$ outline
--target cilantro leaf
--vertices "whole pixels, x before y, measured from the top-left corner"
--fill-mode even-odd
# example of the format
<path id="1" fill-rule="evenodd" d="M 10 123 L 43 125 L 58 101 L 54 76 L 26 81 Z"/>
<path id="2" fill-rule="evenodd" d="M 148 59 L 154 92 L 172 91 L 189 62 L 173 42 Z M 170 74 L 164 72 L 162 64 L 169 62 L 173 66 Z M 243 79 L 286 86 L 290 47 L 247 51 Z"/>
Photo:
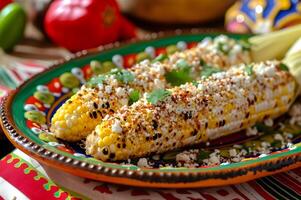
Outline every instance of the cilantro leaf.
<path id="1" fill-rule="evenodd" d="M 197 161 L 199 162 L 203 162 L 203 160 L 209 158 L 210 154 L 210 152 L 206 150 L 204 150 L 202 149 L 199 153 L 197 157 Z"/>
<path id="2" fill-rule="evenodd" d="M 245 69 L 246 73 L 250 76 L 252 76 L 254 72 L 253 69 L 253 65 L 246 65 Z"/>
<path id="3" fill-rule="evenodd" d="M 197 81 L 193 81 L 192 84 L 196 87 L 198 87 L 198 82 Z"/>
<path id="4" fill-rule="evenodd" d="M 201 59 L 199 64 L 201 65 L 199 66 L 205 66 L 206 64 L 206 62 L 202 59 Z"/>
<path id="5" fill-rule="evenodd" d="M 138 90 L 133 90 L 129 95 L 129 105 L 131 105 L 137 101 L 139 100 L 140 96 L 140 94 Z"/>
<path id="6" fill-rule="evenodd" d="M 122 69 L 114 69 L 108 74 L 115 75 L 115 78 L 119 81 L 127 84 L 128 83 L 133 81 L 135 77 L 134 76 L 132 73 L 126 70 Z"/>
<path id="7" fill-rule="evenodd" d="M 106 78 L 105 75 L 99 75 L 95 77 L 93 77 L 87 82 L 87 86 L 90 87 L 96 86 L 97 85 L 103 83 L 103 82 Z"/>
<path id="8" fill-rule="evenodd" d="M 249 51 L 251 48 L 252 44 L 250 43 L 248 39 L 241 39 L 239 42 L 242 47 L 243 50 L 245 51 Z"/>
<path id="9" fill-rule="evenodd" d="M 152 93 L 147 94 L 147 97 L 146 98 L 149 103 L 153 104 L 157 104 L 158 102 L 163 100 L 170 95 L 171 95 L 171 92 L 167 90 L 162 89 L 158 89 L 151 92 Z"/>
<path id="10" fill-rule="evenodd" d="M 186 69 L 186 70 L 191 67 L 187 62 L 186 60 L 182 59 L 180 59 L 176 64 L 177 68 L 180 69 Z"/>
<path id="11" fill-rule="evenodd" d="M 211 76 L 211 75 L 215 73 L 222 72 L 222 70 L 218 68 L 206 65 L 207 66 L 204 66 L 201 73 L 201 77 L 207 78 Z"/>
<path id="12" fill-rule="evenodd" d="M 152 62 L 161 62 L 165 60 L 166 59 L 168 59 L 168 56 L 165 54 L 161 54 L 159 55 L 155 58 L 154 59 Z"/>
<path id="13" fill-rule="evenodd" d="M 280 64 L 279 68 L 284 71 L 289 71 L 289 70 L 288 66 L 283 63 L 280 63 Z"/>
<path id="14" fill-rule="evenodd" d="M 189 66 L 187 62 L 183 59 L 182 59 L 178 61 L 176 65 L 178 69 L 175 69 L 170 72 L 166 73 L 165 76 L 166 79 L 168 83 L 169 83 L 173 86 L 178 86 L 185 83 L 193 81 L 193 77 L 191 75 L 191 66 Z"/>
<path id="15" fill-rule="evenodd" d="M 173 86 L 178 86 L 185 83 L 193 81 L 193 79 L 190 75 L 190 70 L 186 70 L 181 69 L 183 70 L 172 70 L 172 71 L 165 74 L 165 78 L 169 84 L 170 83 Z"/>
<path id="16" fill-rule="evenodd" d="M 258 132 L 262 132 L 267 134 L 271 134 L 276 132 L 274 130 L 273 127 L 269 127 L 267 126 L 263 123 L 258 123 L 256 124 L 255 125 L 255 126 L 258 131 Z"/>
<path id="17" fill-rule="evenodd" d="M 217 47 L 219 51 L 225 54 L 226 55 L 230 54 L 229 53 L 229 50 L 225 49 L 226 45 L 227 44 L 219 42 Z"/>

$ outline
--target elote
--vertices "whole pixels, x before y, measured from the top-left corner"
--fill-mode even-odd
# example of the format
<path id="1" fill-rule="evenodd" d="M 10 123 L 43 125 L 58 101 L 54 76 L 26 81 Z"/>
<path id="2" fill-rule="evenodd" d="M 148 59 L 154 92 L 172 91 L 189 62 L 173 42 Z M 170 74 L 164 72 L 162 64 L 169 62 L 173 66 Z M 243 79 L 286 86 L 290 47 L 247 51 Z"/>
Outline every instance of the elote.
<path id="1" fill-rule="evenodd" d="M 88 84 L 83 86 L 80 90 L 58 109 L 52 119 L 50 129 L 56 137 L 69 141 L 77 141 L 84 138 L 93 131 L 96 125 L 108 114 L 112 114 L 121 108 L 121 107 L 133 102 L 133 97 L 136 100 L 146 92 L 150 92 L 154 89 L 163 88 L 168 88 L 172 86 L 199 79 L 199 74 L 205 65 L 214 65 L 221 69 L 228 68 L 234 64 L 251 61 L 249 53 L 240 42 L 222 35 L 212 39 L 205 39 L 195 48 L 186 50 L 182 52 L 177 52 L 170 56 L 162 62 L 151 62 L 147 60 L 137 64 L 127 71 L 123 70 L 118 70 L 114 73 L 110 73 L 106 75 L 101 75 L 92 80 L 92 86 Z"/>
<path id="2" fill-rule="evenodd" d="M 169 89 L 156 90 L 151 93 L 146 95 L 138 101 L 130 106 L 124 106 L 117 112 L 112 115 L 107 115 L 95 129 L 95 131 L 88 136 L 86 142 L 86 153 L 104 161 L 109 160 L 125 160 L 129 158 L 141 157 L 146 156 L 152 153 L 160 153 L 190 145 L 196 144 L 227 135 L 252 126 L 256 123 L 265 119 L 274 118 L 286 112 L 291 104 L 294 100 L 297 89 L 297 84 L 295 80 L 284 65 L 276 61 L 268 61 L 258 64 L 243 64 L 223 72 L 214 73 L 194 83 L 187 83 L 183 85 Z"/>

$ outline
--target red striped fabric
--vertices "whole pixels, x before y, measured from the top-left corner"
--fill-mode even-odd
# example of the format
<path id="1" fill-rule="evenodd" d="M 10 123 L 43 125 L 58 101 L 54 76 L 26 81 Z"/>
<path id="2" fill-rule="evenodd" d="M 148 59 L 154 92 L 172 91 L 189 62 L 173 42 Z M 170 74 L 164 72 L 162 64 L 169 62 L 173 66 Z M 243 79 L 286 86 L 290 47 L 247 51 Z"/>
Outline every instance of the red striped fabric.
<path id="1" fill-rule="evenodd" d="M 9 161 L 12 157 L 11 155 L 7 155 L 0 163 L 0 177 L 1 177 L 21 191 L 25 195 L 31 199 L 39 199 L 42 197 L 45 199 L 65 199 L 68 197 L 72 197 L 66 192 L 61 193 L 59 197 L 55 195 L 60 189 L 56 185 L 51 185 L 51 187 L 47 188 L 48 180 L 40 175 L 36 170 L 30 169 L 29 165 L 23 162 L 20 166 L 18 164 L 20 160 L 14 158 L 11 163 Z"/>
<path id="2" fill-rule="evenodd" d="M 255 182 L 257 181 L 251 181 L 247 183 L 260 195 L 265 199 L 268 200 L 273 200 L 276 198 L 274 197 L 260 186 L 260 185 Z"/>

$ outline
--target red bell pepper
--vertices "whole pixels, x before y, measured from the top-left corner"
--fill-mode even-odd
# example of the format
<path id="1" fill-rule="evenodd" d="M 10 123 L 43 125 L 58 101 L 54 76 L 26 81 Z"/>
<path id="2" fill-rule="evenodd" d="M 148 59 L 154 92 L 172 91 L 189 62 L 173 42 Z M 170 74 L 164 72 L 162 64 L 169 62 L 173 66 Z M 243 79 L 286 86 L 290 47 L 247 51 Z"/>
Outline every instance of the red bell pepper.
<path id="1" fill-rule="evenodd" d="M 0 10 L 1 10 L 7 5 L 13 2 L 11 1 L 13 0 L 0 0 Z"/>
<path id="2" fill-rule="evenodd" d="M 54 0 L 47 11 L 44 23 L 45 30 L 50 38 L 56 43 L 74 52 L 85 49 L 96 47 L 100 45 L 116 41 L 120 36 L 120 29 L 122 21 L 120 12 L 117 3 L 113 0 L 108 0 L 104 1 L 98 0 Z"/>

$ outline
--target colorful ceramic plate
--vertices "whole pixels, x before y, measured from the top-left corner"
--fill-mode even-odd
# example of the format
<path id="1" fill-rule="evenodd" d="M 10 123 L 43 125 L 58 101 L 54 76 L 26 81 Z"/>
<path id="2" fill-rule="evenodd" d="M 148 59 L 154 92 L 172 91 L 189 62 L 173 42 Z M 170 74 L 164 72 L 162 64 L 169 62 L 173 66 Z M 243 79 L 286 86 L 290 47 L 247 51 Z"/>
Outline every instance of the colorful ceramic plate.
<path id="1" fill-rule="evenodd" d="M 102 62 L 129 67 L 148 53 L 153 52 L 157 54 L 175 49 L 190 48 L 206 37 L 212 37 L 219 34 L 194 32 L 186 33 L 178 32 L 171 36 L 163 36 L 156 34 L 149 35 L 146 39 L 123 44 L 115 43 L 89 52 L 83 52 L 56 64 L 49 69 L 35 76 L 23 84 L 2 101 L 1 118 L 1 124 L 7 136 L 15 146 L 44 164 L 83 177 L 107 182 L 147 187 L 184 188 L 191 187 L 203 187 L 234 184 L 269 175 L 301 166 L 301 151 L 300 138 L 283 148 L 280 147 L 273 152 L 262 155 L 255 155 L 236 163 L 224 163 L 212 166 L 200 166 L 192 168 L 183 167 L 159 167 L 150 169 L 122 163 L 110 163 L 97 160 L 85 155 L 80 143 L 76 144 L 69 144 L 55 139 L 46 134 L 51 118 L 56 109 L 87 79 L 92 75 L 93 71 L 89 64 L 91 60 L 98 60 Z M 215 141 L 216 149 L 222 143 L 232 144 L 251 139 L 250 145 L 254 138 L 242 137 L 230 137 L 237 139 Z M 248 37 L 240 35 L 229 35 L 235 38 Z"/>

